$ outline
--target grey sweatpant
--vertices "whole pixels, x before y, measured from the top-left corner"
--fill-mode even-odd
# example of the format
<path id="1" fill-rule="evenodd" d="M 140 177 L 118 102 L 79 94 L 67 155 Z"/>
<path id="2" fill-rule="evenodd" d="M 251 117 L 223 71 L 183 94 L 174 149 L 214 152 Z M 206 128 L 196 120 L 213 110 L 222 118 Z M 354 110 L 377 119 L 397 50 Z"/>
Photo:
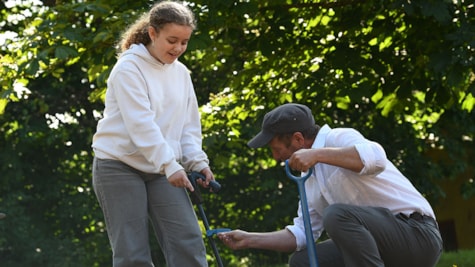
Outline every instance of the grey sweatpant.
<path id="1" fill-rule="evenodd" d="M 167 262 L 167 267 L 175 267 L 194 266 L 199 267 L 208 266 L 206 258 L 206 252 L 201 230 L 199 226 L 195 212 L 185 189 L 173 187 L 164 176 L 156 174 L 146 174 L 115 160 L 105 160 L 95 158 L 93 164 L 93 187 L 104 215 L 107 231 L 113 254 L 113 267 L 153 267 L 150 250 L 149 239 L 149 221 L 151 221 L 157 238 Z"/>
<path id="2" fill-rule="evenodd" d="M 431 267 L 435 266 L 443 249 L 441 237 L 437 225 L 429 219 L 416 219 L 401 215 L 393 215 L 388 209 L 375 207 L 365 207 L 341 204 L 335 204 L 326 208 L 324 212 L 324 227 L 331 239 L 317 243 L 316 248 L 319 267 L 400 267 Z M 292 267 L 309 267 L 309 262 L 307 249 L 295 253 L 291 256 L 289 264 Z"/>

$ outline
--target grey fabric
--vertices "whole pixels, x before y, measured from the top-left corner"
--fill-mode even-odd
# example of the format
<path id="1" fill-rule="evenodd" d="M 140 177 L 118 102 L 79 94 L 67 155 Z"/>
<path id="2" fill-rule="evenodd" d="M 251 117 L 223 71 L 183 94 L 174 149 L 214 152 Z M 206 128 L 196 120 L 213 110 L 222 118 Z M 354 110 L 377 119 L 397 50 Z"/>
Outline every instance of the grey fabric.
<path id="1" fill-rule="evenodd" d="M 340 252 L 337 248 L 332 240 L 328 238 L 328 240 L 323 241 L 316 244 L 317 259 L 319 267 L 331 266 L 332 267 L 345 267 L 342 256 Z M 306 249 L 296 252 L 290 257 L 289 264 L 290 267 L 309 267 L 309 260 L 308 253 Z"/>
<path id="2" fill-rule="evenodd" d="M 151 221 L 160 245 L 169 267 L 198 266 L 207 266 L 206 253 L 203 239 L 192 204 L 185 189 L 173 187 L 167 180 L 165 176 L 143 173 L 115 160 L 103 160 L 95 158 L 93 164 L 93 187 L 104 215 L 108 235 L 113 253 L 113 267 L 153 267 L 149 243 L 149 221 Z"/>
<path id="3" fill-rule="evenodd" d="M 365 207 L 342 204 L 334 204 L 325 209 L 324 216 L 324 227 L 331 240 L 317 244 L 317 255 L 319 267 L 336 267 L 340 266 L 353 267 L 370 267 L 374 266 L 399 267 L 430 267 L 435 266 L 443 249 L 442 240 L 437 225 L 434 220 L 427 217 L 418 216 L 411 218 L 405 215 L 399 214 L 395 216 L 388 209 L 376 207 Z M 291 267 L 309 266 L 308 253 L 304 250 L 293 254 L 289 262 Z"/>

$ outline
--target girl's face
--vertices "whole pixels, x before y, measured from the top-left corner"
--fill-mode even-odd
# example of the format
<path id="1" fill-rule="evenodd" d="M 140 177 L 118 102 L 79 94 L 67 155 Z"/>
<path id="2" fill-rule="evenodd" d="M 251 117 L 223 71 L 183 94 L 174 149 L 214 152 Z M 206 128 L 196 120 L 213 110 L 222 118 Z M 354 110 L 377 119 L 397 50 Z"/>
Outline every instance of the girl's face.
<path id="1" fill-rule="evenodd" d="M 166 24 L 158 33 L 153 27 L 149 27 L 149 35 L 151 39 L 151 43 L 147 47 L 151 55 L 155 58 L 162 63 L 167 64 L 171 64 L 182 55 L 185 51 L 193 30 L 190 26 L 179 25 L 174 23 Z"/>

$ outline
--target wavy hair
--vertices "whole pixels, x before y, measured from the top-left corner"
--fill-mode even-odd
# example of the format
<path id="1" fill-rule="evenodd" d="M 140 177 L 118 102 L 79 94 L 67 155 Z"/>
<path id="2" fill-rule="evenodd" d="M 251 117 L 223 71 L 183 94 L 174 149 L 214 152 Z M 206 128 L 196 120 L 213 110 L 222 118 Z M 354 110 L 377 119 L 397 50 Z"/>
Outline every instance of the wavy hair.
<path id="1" fill-rule="evenodd" d="M 133 44 L 140 44 L 148 45 L 151 41 L 148 31 L 149 26 L 152 26 L 158 33 L 166 24 L 173 23 L 190 27 L 194 30 L 196 27 L 195 17 L 192 11 L 185 5 L 174 1 L 163 1 L 153 5 L 149 12 L 145 13 L 130 26 L 126 30 L 123 34 L 119 43 L 119 48 L 122 53 L 129 48 Z"/>

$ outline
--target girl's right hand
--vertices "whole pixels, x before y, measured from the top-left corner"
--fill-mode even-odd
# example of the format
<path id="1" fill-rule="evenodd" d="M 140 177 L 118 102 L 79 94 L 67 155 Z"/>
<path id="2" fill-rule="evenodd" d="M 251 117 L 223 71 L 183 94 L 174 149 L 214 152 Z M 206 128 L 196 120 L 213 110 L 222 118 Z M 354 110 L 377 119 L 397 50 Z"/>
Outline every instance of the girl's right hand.
<path id="1" fill-rule="evenodd" d="M 169 183 L 174 186 L 176 187 L 185 188 L 192 192 L 194 191 L 194 189 L 191 183 L 188 178 L 186 172 L 183 170 L 181 170 L 174 173 L 170 176 L 168 178 Z"/>

